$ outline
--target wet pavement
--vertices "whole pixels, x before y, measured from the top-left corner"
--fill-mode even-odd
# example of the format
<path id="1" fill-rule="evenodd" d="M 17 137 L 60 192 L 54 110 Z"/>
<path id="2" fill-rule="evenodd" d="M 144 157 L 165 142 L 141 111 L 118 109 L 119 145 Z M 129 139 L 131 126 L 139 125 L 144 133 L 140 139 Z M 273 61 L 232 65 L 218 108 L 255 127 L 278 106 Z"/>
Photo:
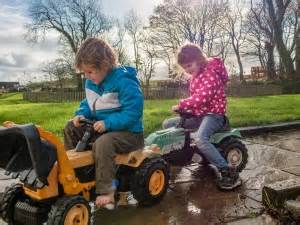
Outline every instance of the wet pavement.
<path id="1" fill-rule="evenodd" d="M 170 187 L 163 201 L 156 205 L 149 208 L 121 207 L 113 211 L 96 211 L 94 224 L 109 225 L 191 225 L 224 224 L 235 225 L 239 224 L 246 225 L 276 225 L 280 223 L 268 215 L 264 213 L 264 208 L 261 203 L 261 191 L 263 186 L 277 181 L 281 181 L 300 177 L 300 130 L 297 131 L 287 131 L 279 133 L 272 133 L 244 139 L 244 141 L 249 151 L 249 157 L 247 167 L 241 174 L 243 181 L 243 186 L 232 192 L 223 192 L 216 188 L 214 180 L 214 174 L 210 168 L 195 163 L 183 168 L 176 167 L 172 168 L 172 173 L 170 183 Z M 0 180 L 0 193 L 2 190 L 9 180 Z M 0 178 L 7 179 L 0 174 Z"/>

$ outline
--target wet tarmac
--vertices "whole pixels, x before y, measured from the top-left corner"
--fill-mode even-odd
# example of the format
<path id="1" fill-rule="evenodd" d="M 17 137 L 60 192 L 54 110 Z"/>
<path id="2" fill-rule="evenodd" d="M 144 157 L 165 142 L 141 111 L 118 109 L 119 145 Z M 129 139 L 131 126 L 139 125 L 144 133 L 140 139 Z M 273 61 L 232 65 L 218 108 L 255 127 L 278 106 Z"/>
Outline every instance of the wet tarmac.
<path id="1" fill-rule="evenodd" d="M 249 151 L 249 157 L 247 166 L 241 174 L 243 181 L 243 185 L 234 191 L 220 191 L 215 184 L 215 177 L 213 172 L 210 168 L 195 163 L 183 168 L 176 167 L 172 168 L 170 187 L 164 199 L 158 204 L 149 208 L 143 208 L 130 206 L 124 207 L 120 207 L 113 211 L 102 210 L 95 213 L 94 224 L 105 225 L 191 225 L 224 224 L 235 225 L 239 224 L 246 225 L 275 225 L 280 223 L 268 215 L 264 213 L 264 208 L 261 202 L 261 190 L 264 185 L 278 181 L 292 179 L 300 177 L 300 131 L 284 131 L 286 132 L 267 134 L 243 140 Z M 7 180 L 0 180 L 0 193 L 7 182 Z"/>

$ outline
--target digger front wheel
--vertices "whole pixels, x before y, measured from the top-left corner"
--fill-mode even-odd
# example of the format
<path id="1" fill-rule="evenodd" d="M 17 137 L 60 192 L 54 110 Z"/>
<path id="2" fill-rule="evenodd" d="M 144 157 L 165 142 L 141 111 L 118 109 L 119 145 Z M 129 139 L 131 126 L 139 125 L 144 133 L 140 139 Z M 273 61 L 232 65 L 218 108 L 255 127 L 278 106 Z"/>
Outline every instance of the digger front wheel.
<path id="1" fill-rule="evenodd" d="M 17 223 L 14 219 L 14 213 L 15 205 L 17 201 L 24 197 L 23 190 L 23 188 L 21 184 L 13 184 L 13 185 L 7 188 L 1 197 L 0 202 L 0 215 L 2 219 L 10 225 L 14 224 L 13 225 L 19 224 L 21 223 Z"/>
<path id="2" fill-rule="evenodd" d="M 52 205 L 48 218 L 47 225 L 88 225 L 90 224 L 91 214 L 91 210 L 88 202 L 81 196 L 67 196 L 69 197 L 65 197 L 58 199 L 54 205 Z"/>
<path id="3" fill-rule="evenodd" d="M 134 198 L 138 201 L 139 205 L 144 206 L 150 206 L 160 201 L 164 196 L 167 190 L 169 182 L 169 169 L 168 165 L 164 159 L 159 157 L 155 158 L 146 159 L 142 164 L 135 172 L 133 179 L 131 188 Z"/>

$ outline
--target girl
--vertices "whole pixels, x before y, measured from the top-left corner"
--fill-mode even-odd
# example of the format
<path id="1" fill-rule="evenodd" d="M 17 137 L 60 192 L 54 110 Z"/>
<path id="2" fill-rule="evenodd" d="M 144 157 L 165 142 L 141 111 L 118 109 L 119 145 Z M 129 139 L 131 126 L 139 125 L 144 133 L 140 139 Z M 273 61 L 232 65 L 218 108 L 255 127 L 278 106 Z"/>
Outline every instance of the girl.
<path id="1" fill-rule="evenodd" d="M 196 143 L 198 148 L 210 163 L 217 167 L 221 175 L 217 180 L 217 185 L 222 189 L 230 190 L 240 185 L 241 181 L 238 174 L 234 168 L 230 166 L 214 145 L 209 142 L 211 136 L 223 128 L 225 120 L 226 104 L 225 86 L 228 80 L 228 74 L 221 59 L 217 58 L 208 58 L 196 44 L 186 44 L 181 47 L 178 53 L 178 64 L 182 67 L 184 71 L 192 76 L 189 87 L 190 95 L 187 99 L 181 99 L 178 105 L 172 107 L 173 111 L 181 110 L 182 111 L 188 112 L 195 116 L 194 120 L 198 127 Z M 166 128 L 176 125 L 179 118 L 172 118 L 163 122 L 163 127 Z"/>

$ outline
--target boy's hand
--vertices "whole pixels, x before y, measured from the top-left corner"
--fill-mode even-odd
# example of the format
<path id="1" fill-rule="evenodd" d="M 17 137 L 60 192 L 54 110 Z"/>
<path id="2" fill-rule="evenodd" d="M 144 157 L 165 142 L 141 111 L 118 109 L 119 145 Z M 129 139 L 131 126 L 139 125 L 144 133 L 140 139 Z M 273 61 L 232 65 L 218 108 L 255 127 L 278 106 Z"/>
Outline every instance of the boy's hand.
<path id="1" fill-rule="evenodd" d="M 85 117 L 81 115 L 77 116 L 75 116 L 72 120 L 75 127 L 80 127 L 81 126 L 80 121 L 81 119 L 85 119 Z"/>
<path id="2" fill-rule="evenodd" d="M 175 112 L 178 110 L 179 110 L 179 106 L 178 105 L 174 105 L 173 107 L 172 105 L 172 111 Z"/>
<path id="3" fill-rule="evenodd" d="M 98 133 L 102 133 L 106 131 L 106 129 L 103 121 L 98 121 L 94 123 L 94 130 L 98 132 Z"/>

